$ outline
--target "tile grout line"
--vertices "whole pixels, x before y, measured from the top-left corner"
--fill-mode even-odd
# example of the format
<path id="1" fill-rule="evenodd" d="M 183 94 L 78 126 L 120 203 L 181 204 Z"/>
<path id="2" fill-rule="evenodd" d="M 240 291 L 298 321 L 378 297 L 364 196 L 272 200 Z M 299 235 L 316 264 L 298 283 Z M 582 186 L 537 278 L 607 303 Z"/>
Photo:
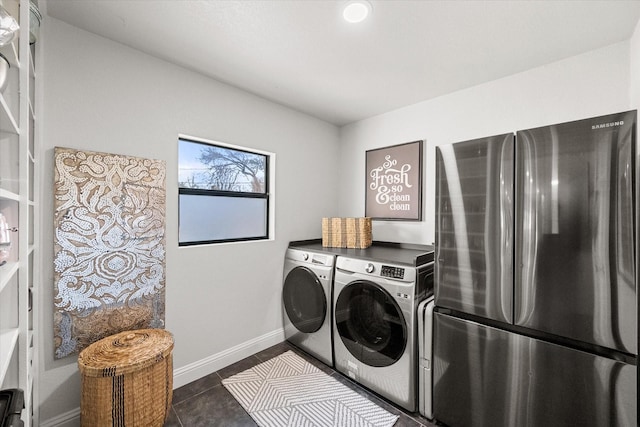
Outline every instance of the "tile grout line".
<path id="1" fill-rule="evenodd" d="M 213 389 L 218 386 L 220 386 L 223 384 L 216 384 L 212 386 L 205 389 L 194 394 L 192 394 L 180 401 L 176 403 L 172 403 L 172 406 L 176 404 L 179 405 L 189 400 Z"/>
<path id="2" fill-rule="evenodd" d="M 180 427 L 184 427 L 184 426 L 177 412 L 173 406 L 173 403 L 171 406 L 171 409 L 175 415 L 176 419 L 177 419 L 179 424 L 180 424 Z"/>

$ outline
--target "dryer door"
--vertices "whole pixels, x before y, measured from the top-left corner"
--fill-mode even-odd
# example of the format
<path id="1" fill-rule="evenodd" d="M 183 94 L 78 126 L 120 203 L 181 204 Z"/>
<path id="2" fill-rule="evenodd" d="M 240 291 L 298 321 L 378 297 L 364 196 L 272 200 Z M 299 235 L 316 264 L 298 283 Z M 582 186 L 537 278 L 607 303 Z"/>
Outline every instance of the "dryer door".
<path id="1" fill-rule="evenodd" d="M 367 281 L 359 280 L 350 283 L 341 291 L 336 301 L 335 310 L 336 326 L 341 339 L 348 350 L 355 358 L 369 366 L 382 367 L 391 365 L 402 357 L 407 343 L 407 326 L 400 307 L 390 294 L 377 284 Z"/>
<path id="2" fill-rule="evenodd" d="M 304 333 L 312 333 L 318 331 L 324 322 L 327 311 L 327 301 L 325 293 L 321 283 L 317 276 L 309 269 L 305 267 L 295 267 L 289 273 L 284 281 L 283 290 L 283 303 L 288 317 L 292 324 L 299 330 Z"/>

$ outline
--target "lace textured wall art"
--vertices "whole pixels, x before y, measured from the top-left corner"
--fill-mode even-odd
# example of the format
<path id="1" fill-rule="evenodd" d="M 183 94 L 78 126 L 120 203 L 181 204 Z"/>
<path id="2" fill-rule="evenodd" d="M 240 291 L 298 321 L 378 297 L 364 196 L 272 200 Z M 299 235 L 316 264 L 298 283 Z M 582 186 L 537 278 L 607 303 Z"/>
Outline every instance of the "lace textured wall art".
<path id="1" fill-rule="evenodd" d="M 55 147 L 54 282 L 55 289 L 54 314 L 55 358 L 60 358 L 78 352 L 97 340 L 125 330 L 164 327 L 165 295 L 165 161 Z"/>

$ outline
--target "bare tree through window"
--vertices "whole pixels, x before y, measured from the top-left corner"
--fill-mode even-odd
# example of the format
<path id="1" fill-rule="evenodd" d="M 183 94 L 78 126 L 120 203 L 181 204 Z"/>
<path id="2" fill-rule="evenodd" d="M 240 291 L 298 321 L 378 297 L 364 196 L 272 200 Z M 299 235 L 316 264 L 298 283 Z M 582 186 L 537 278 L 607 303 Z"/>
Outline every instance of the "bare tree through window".
<path id="1" fill-rule="evenodd" d="M 207 166 L 208 183 L 211 189 L 246 192 L 264 193 L 264 183 L 265 161 L 264 157 L 241 151 L 227 149 L 220 147 L 206 147 L 202 149 L 199 159 L 202 164 Z"/>
<path id="2" fill-rule="evenodd" d="M 179 186 L 183 188 L 202 189 L 222 191 L 261 193 L 265 193 L 265 181 L 266 157 L 262 155 L 224 147 L 192 143 L 188 146 L 183 146 L 184 142 L 181 146 L 180 159 L 180 179 Z"/>

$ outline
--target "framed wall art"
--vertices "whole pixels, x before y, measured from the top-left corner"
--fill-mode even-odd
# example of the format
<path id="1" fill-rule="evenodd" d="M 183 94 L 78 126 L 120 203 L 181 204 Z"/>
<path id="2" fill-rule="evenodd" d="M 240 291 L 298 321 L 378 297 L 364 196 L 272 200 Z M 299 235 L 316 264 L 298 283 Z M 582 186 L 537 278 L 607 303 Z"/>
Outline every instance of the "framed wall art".
<path id="1" fill-rule="evenodd" d="M 164 327 L 165 295 L 165 161 L 56 147 L 54 154 L 55 171 L 54 194 L 54 292 L 54 327 L 55 357 L 60 358 L 78 352 L 97 340 L 125 330 Z"/>
<path id="2" fill-rule="evenodd" d="M 365 216 L 376 220 L 395 220 L 418 221 L 422 220 L 422 176 L 423 140 L 376 149 L 366 151 L 365 169 L 366 173 L 365 208 Z"/>

